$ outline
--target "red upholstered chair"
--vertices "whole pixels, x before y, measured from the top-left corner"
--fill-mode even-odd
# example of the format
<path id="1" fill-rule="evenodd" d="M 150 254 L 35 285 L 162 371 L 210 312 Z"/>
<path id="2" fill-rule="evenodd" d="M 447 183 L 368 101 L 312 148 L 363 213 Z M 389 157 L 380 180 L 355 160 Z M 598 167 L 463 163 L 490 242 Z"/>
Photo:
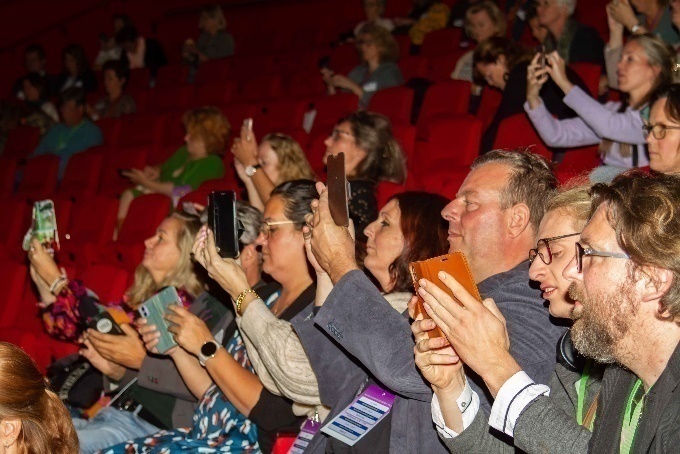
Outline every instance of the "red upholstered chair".
<path id="1" fill-rule="evenodd" d="M 543 142 L 534 128 L 526 114 L 522 113 L 506 118 L 500 123 L 494 145 L 494 149 L 508 149 L 529 147 L 533 153 L 541 155 L 552 161 L 552 153 Z"/>
<path id="2" fill-rule="evenodd" d="M 193 97 L 195 90 L 194 85 L 182 85 L 160 86 L 157 85 L 154 89 L 150 90 L 150 98 L 148 104 L 148 111 L 165 112 L 175 110 L 182 110 L 188 107 Z"/>
<path id="3" fill-rule="evenodd" d="M 254 118 L 254 127 L 260 125 L 256 130 L 260 136 L 264 133 L 277 132 L 285 130 L 300 128 L 302 127 L 305 114 L 308 109 L 308 102 L 301 100 L 282 100 L 284 101 L 269 102 L 262 104 L 259 111 Z"/>
<path id="4" fill-rule="evenodd" d="M 414 92 L 410 88 L 403 86 L 397 86 L 384 89 L 376 92 L 371 99 L 368 110 L 386 115 L 391 120 L 393 125 L 400 124 L 410 124 L 411 113 L 413 105 Z"/>
<path id="5" fill-rule="evenodd" d="M 401 69 L 404 80 L 408 81 L 413 78 L 428 78 L 429 74 L 429 69 L 428 67 L 429 63 L 427 58 L 423 56 L 415 56 L 405 55 L 398 60 L 398 65 Z"/>
<path id="6" fill-rule="evenodd" d="M 120 129 L 118 139 L 115 146 L 117 148 L 123 147 L 146 146 L 155 146 L 160 143 L 164 124 L 164 117 L 154 113 L 140 114 L 127 115 L 120 118 Z"/>
<path id="7" fill-rule="evenodd" d="M 301 69 L 292 73 L 286 85 L 286 93 L 289 97 L 298 98 L 304 98 L 322 96 L 327 93 L 327 88 L 318 70 L 315 67 L 311 69 Z"/>
<path id="8" fill-rule="evenodd" d="M 331 96 L 322 96 L 314 99 L 312 103 L 317 112 L 311 132 L 311 134 L 321 133 L 330 134 L 332 128 L 340 117 L 356 110 L 358 105 L 358 100 L 355 94 L 347 93 L 338 93 Z"/>
<path id="9" fill-rule="evenodd" d="M 471 85 L 469 81 L 450 80 L 439 82 L 429 87 L 425 95 L 417 123 L 417 136 L 419 140 L 426 140 L 428 136 L 428 124 L 432 122 L 436 117 L 467 114 L 471 89 Z"/>
<path id="10" fill-rule="evenodd" d="M 436 82 L 439 81 L 451 80 L 451 75 L 460 57 L 470 50 L 469 46 L 468 48 L 460 48 L 450 53 L 433 56 L 429 58 L 429 67 L 430 79 Z"/>
<path id="11" fill-rule="evenodd" d="M 392 182 L 383 181 L 377 184 L 376 191 L 376 198 L 378 210 L 382 209 L 387 202 L 389 198 L 396 194 L 403 193 L 406 189 L 404 185 L 397 184 Z"/>
<path id="12" fill-rule="evenodd" d="M 10 158 L 0 157 L 0 198 L 9 197 L 13 190 L 16 168 L 16 159 Z"/>
<path id="13" fill-rule="evenodd" d="M 102 302 L 112 302 L 121 300 L 128 287 L 129 273 L 125 270 L 112 265 L 101 264 L 97 265 L 91 265 L 83 269 L 78 276 L 85 284 L 88 288 L 95 292 Z"/>
<path id="14" fill-rule="evenodd" d="M 64 176 L 58 187 L 57 194 L 63 197 L 70 197 L 76 200 L 88 194 L 92 194 L 96 192 L 99 185 L 100 177 L 103 161 L 103 155 L 97 148 L 74 154 L 68 161 Z"/>
<path id="15" fill-rule="evenodd" d="M 194 107 L 211 106 L 216 105 L 227 104 L 231 99 L 236 88 L 236 82 L 233 80 L 222 80 L 207 83 L 197 86 L 194 95 L 190 101 L 190 105 Z"/>
<path id="16" fill-rule="evenodd" d="M 26 163 L 21 181 L 17 189 L 15 197 L 20 197 L 34 200 L 52 195 L 54 192 L 57 182 L 57 177 L 60 160 L 56 155 L 42 155 L 28 159 Z"/>
<path id="17" fill-rule="evenodd" d="M 436 55 L 449 54 L 454 52 L 459 49 L 462 32 L 461 28 L 446 28 L 434 31 L 427 34 L 421 47 L 420 54 L 427 57 Z"/>
<path id="18" fill-rule="evenodd" d="M 123 177 L 119 173 L 119 169 L 130 169 L 132 168 L 143 169 L 147 161 L 147 152 L 148 146 L 133 147 L 117 149 L 105 155 L 101 174 L 101 178 L 99 188 L 99 194 L 115 197 L 119 196 L 124 190 L 130 188 L 132 185 L 128 179 Z"/>
<path id="19" fill-rule="evenodd" d="M 0 301 L 0 326 L 8 327 L 13 325 L 15 321 L 20 315 L 22 311 L 22 300 L 25 287 L 27 282 L 28 272 L 27 267 L 13 262 L 0 262 L 0 286 L 3 290 L 3 297 Z"/>
<path id="20" fill-rule="evenodd" d="M 240 81 L 238 90 L 234 94 L 232 99 L 236 102 L 246 102 L 271 101 L 277 99 L 282 90 L 282 80 L 280 76 L 261 76 L 259 77 L 247 78 Z"/>
<path id="21" fill-rule="evenodd" d="M 578 62 L 569 64 L 569 66 L 583 81 L 588 89 L 590 96 L 597 98 L 598 94 L 600 77 L 602 73 L 602 66 L 592 63 Z"/>
<path id="22" fill-rule="evenodd" d="M 24 158 L 31 154 L 38 146 L 40 139 L 39 129 L 26 126 L 11 129 L 8 133 L 3 153 L 3 157 L 8 158 Z"/>
<path id="23" fill-rule="evenodd" d="M 480 106 L 478 108 L 476 115 L 482 122 L 483 130 L 486 130 L 493 120 L 502 99 L 502 92 L 494 88 L 487 86 L 485 86 L 482 91 Z"/>

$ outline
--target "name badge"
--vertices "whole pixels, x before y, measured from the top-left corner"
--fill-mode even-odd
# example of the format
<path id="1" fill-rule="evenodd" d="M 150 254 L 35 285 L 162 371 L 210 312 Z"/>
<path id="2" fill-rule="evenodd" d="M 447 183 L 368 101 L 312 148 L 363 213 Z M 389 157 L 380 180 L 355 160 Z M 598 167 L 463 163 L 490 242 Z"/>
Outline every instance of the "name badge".
<path id="1" fill-rule="evenodd" d="M 309 444 L 312 439 L 316 434 L 319 431 L 321 423 L 313 419 L 308 418 L 302 426 L 300 432 L 294 441 L 288 453 L 289 454 L 302 454 Z"/>
<path id="2" fill-rule="evenodd" d="M 362 393 L 346 408 L 321 429 L 322 432 L 352 446 L 357 442 L 378 424 L 390 411 L 393 406 L 395 395 L 375 385 L 371 385 Z"/>
<path id="3" fill-rule="evenodd" d="M 373 92 L 377 91 L 378 87 L 377 82 L 371 82 L 367 83 L 362 87 L 365 92 Z"/>

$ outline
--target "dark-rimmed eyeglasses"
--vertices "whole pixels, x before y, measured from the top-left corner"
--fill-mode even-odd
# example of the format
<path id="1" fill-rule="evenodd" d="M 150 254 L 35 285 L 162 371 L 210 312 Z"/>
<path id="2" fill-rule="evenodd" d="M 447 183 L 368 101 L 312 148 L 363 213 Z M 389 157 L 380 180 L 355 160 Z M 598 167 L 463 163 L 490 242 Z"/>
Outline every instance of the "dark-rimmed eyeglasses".
<path id="1" fill-rule="evenodd" d="M 667 130 L 680 130 L 680 126 L 670 126 L 658 123 L 660 124 L 650 125 L 646 124 L 642 126 L 644 136 L 647 137 L 651 132 L 653 136 L 656 140 L 661 140 L 665 138 Z"/>
<path id="2" fill-rule="evenodd" d="M 594 256 L 626 259 L 630 259 L 630 255 L 623 253 L 618 253 L 601 251 L 597 251 L 590 248 L 585 248 L 577 242 L 575 244 L 575 253 L 577 272 L 581 273 L 583 269 L 583 256 Z"/>
<path id="3" fill-rule="evenodd" d="M 265 221 L 261 224 L 260 231 L 266 239 L 270 238 L 272 230 L 271 227 L 274 226 L 290 224 L 295 224 L 295 222 L 290 220 L 284 221 Z"/>
<path id="4" fill-rule="evenodd" d="M 569 237 L 580 235 L 580 232 L 576 233 L 568 234 L 555 237 L 539 239 L 537 243 L 537 248 L 530 249 L 529 254 L 529 259 L 530 265 L 535 260 L 536 256 L 539 256 L 542 262 L 547 265 L 551 264 L 553 258 L 551 249 L 550 248 L 550 242 Z M 545 248 L 545 251 L 541 250 Z"/>

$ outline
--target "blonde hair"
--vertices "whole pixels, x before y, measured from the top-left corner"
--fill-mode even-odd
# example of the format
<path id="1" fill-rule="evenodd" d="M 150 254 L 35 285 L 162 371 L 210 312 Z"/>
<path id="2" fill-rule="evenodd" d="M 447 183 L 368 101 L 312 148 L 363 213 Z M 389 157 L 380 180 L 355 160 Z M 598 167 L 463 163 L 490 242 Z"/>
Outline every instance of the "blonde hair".
<path id="1" fill-rule="evenodd" d="M 566 210 L 572 219 L 573 227 L 580 232 L 585 226 L 590 216 L 591 206 L 592 205 L 590 193 L 591 185 L 587 182 L 587 178 L 577 178 L 569 181 L 566 185 L 558 187 L 558 188 L 552 197 L 548 199 L 545 209 L 545 214 L 557 210 Z"/>
<path id="2" fill-rule="evenodd" d="M 376 46 L 379 50 L 381 63 L 388 62 L 396 62 L 399 57 L 399 47 L 397 42 L 391 33 L 383 27 L 373 24 L 366 24 L 359 30 L 359 36 L 366 34 L 370 35 Z M 357 49 L 359 49 L 359 44 L 360 38 L 357 42 Z"/>
<path id="3" fill-rule="evenodd" d="M 135 269 L 133 285 L 127 291 L 128 305 L 134 310 L 147 299 L 159 291 L 162 287 L 173 286 L 186 290 L 192 296 L 196 298 L 205 288 L 195 272 L 194 264 L 190 256 L 195 237 L 202 224 L 197 218 L 191 218 L 174 213 L 170 217 L 181 221 L 181 226 L 177 234 L 177 246 L 180 252 L 180 258 L 173 271 L 158 285 L 154 281 L 150 272 L 141 264 Z"/>
<path id="4" fill-rule="evenodd" d="M 16 346 L 5 342 L 0 342 L 0 421 L 6 419 L 20 419 L 21 428 L 16 440 L 17 451 L 21 454 L 73 454 L 79 452 L 79 444 L 77 435 L 68 411 L 56 394 L 49 390 L 47 381 L 40 372 L 34 361 L 22 350 Z"/>
<path id="5" fill-rule="evenodd" d="M 506 33 L 506 26 L 507 22 L 504 14 L 495 3 L 488 0 L 485 0 L 479 3 L 471 5 L 466 12 L 465 23 L 465 30 L 468 36 L 471 36 L 470 24 L 471 16 L 480 12 L 484 11 L 492 22 L 497 31 L 493 36 L 504 37 Z"/>
<path id="6" fill-rule="evenodd" d="M 218 25 L 218 30 L 226 30 L 226 20 L 222 9 L 220 5 L 214 4 L 216 5 L 208 5 L 201 8 L 200 15 L 205 16 L 211 19 L 216 21 Z"/>
<path id="7" fill-rule="evenodd" d="M 229 122 L 222 112 L 217 107 L 203 107 L 187 111 L 182 118 L 187 132 L 191 135 L 199 136 L 204 141 L 207 153 L 212 154 L 222 154 L 225 148 L 231 129 Z"/>
<path id="8" fill-rule="evenodd" d="M 263 143 L 267 142 L 277 156 L 279 164 L 279 181 L 273 183 L 277 185 L 287 181 L 297 180 L 301 179 L 316 180 L 316 177 L 300 145 L 291 137 L 285 134 L 277 133 L 267 134 L 262 140 Z"/>

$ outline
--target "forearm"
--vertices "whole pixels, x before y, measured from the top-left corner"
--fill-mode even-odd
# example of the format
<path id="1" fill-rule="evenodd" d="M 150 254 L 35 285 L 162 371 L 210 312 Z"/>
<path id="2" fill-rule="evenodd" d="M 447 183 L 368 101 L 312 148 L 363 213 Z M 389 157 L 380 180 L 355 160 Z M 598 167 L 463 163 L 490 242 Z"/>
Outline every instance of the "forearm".
<path id="1" fill-rule="evenodd" d="M 325 301 L 330 293 L 333 289 L 333 283 L 328 275 L 329 274 L 317 274 L 317 281 L 315 301 L 315 306 L 322 306 Z"/>
<path id="2" fill-rule="evenodd" d="M 169 182 L 151 181 L 147 181 L 141 184 L 152 192 L 165 195 L 169 197 L 171 196 L 173 191 L 174 187 L 173 183 Z"/>
<path id="3" fill-rule="evenodd" d="M 253 183 L 256 190 L 260 200 L 263 205 L 267 203 L 275 186 L 266 174 L 260 169 L 255 173 L 251 179 Z"/>
<path id="4" fill-rule="evenodd" d="M 447 427 L 460 434 L 464 430 L 463 419 L 463 415 L 456 401 L 461 395 L 465 387 L 465 376 L 462 381 L 457 377 L 454 384 L 447 389 L 444 389 L 433 386 L 433 390 L 439 402 L 444 422 Z"/>
<path id="5" fill-rule="evenodd" d="M 256 187 L 251 178 L 247 178 L 242 180 L 246 188 L 248 199 L 250 205 L 262 212 L 264 209 L 264 204 L 260 198 Z"/>
<path id="6" fill-rule="evenodd" d="M 197 399 L 201 399 L 207 390 L 212 384 L 212 380 L 210 376 L 194 356 L 190 354 L 180 347 L 177 347 L 177 351 L 173 353 L 172 358 L 186 386 Z"/>
<path id="7" fill-rule="evenodd" d="M 263 387 L 257 376 L 242 367 L 224 348 L 220 348 L 214 357 L 206 362 L 206 370 L 228 400 L 244 415 L 248 415 L 257 402 L 262 391 Z"/>

